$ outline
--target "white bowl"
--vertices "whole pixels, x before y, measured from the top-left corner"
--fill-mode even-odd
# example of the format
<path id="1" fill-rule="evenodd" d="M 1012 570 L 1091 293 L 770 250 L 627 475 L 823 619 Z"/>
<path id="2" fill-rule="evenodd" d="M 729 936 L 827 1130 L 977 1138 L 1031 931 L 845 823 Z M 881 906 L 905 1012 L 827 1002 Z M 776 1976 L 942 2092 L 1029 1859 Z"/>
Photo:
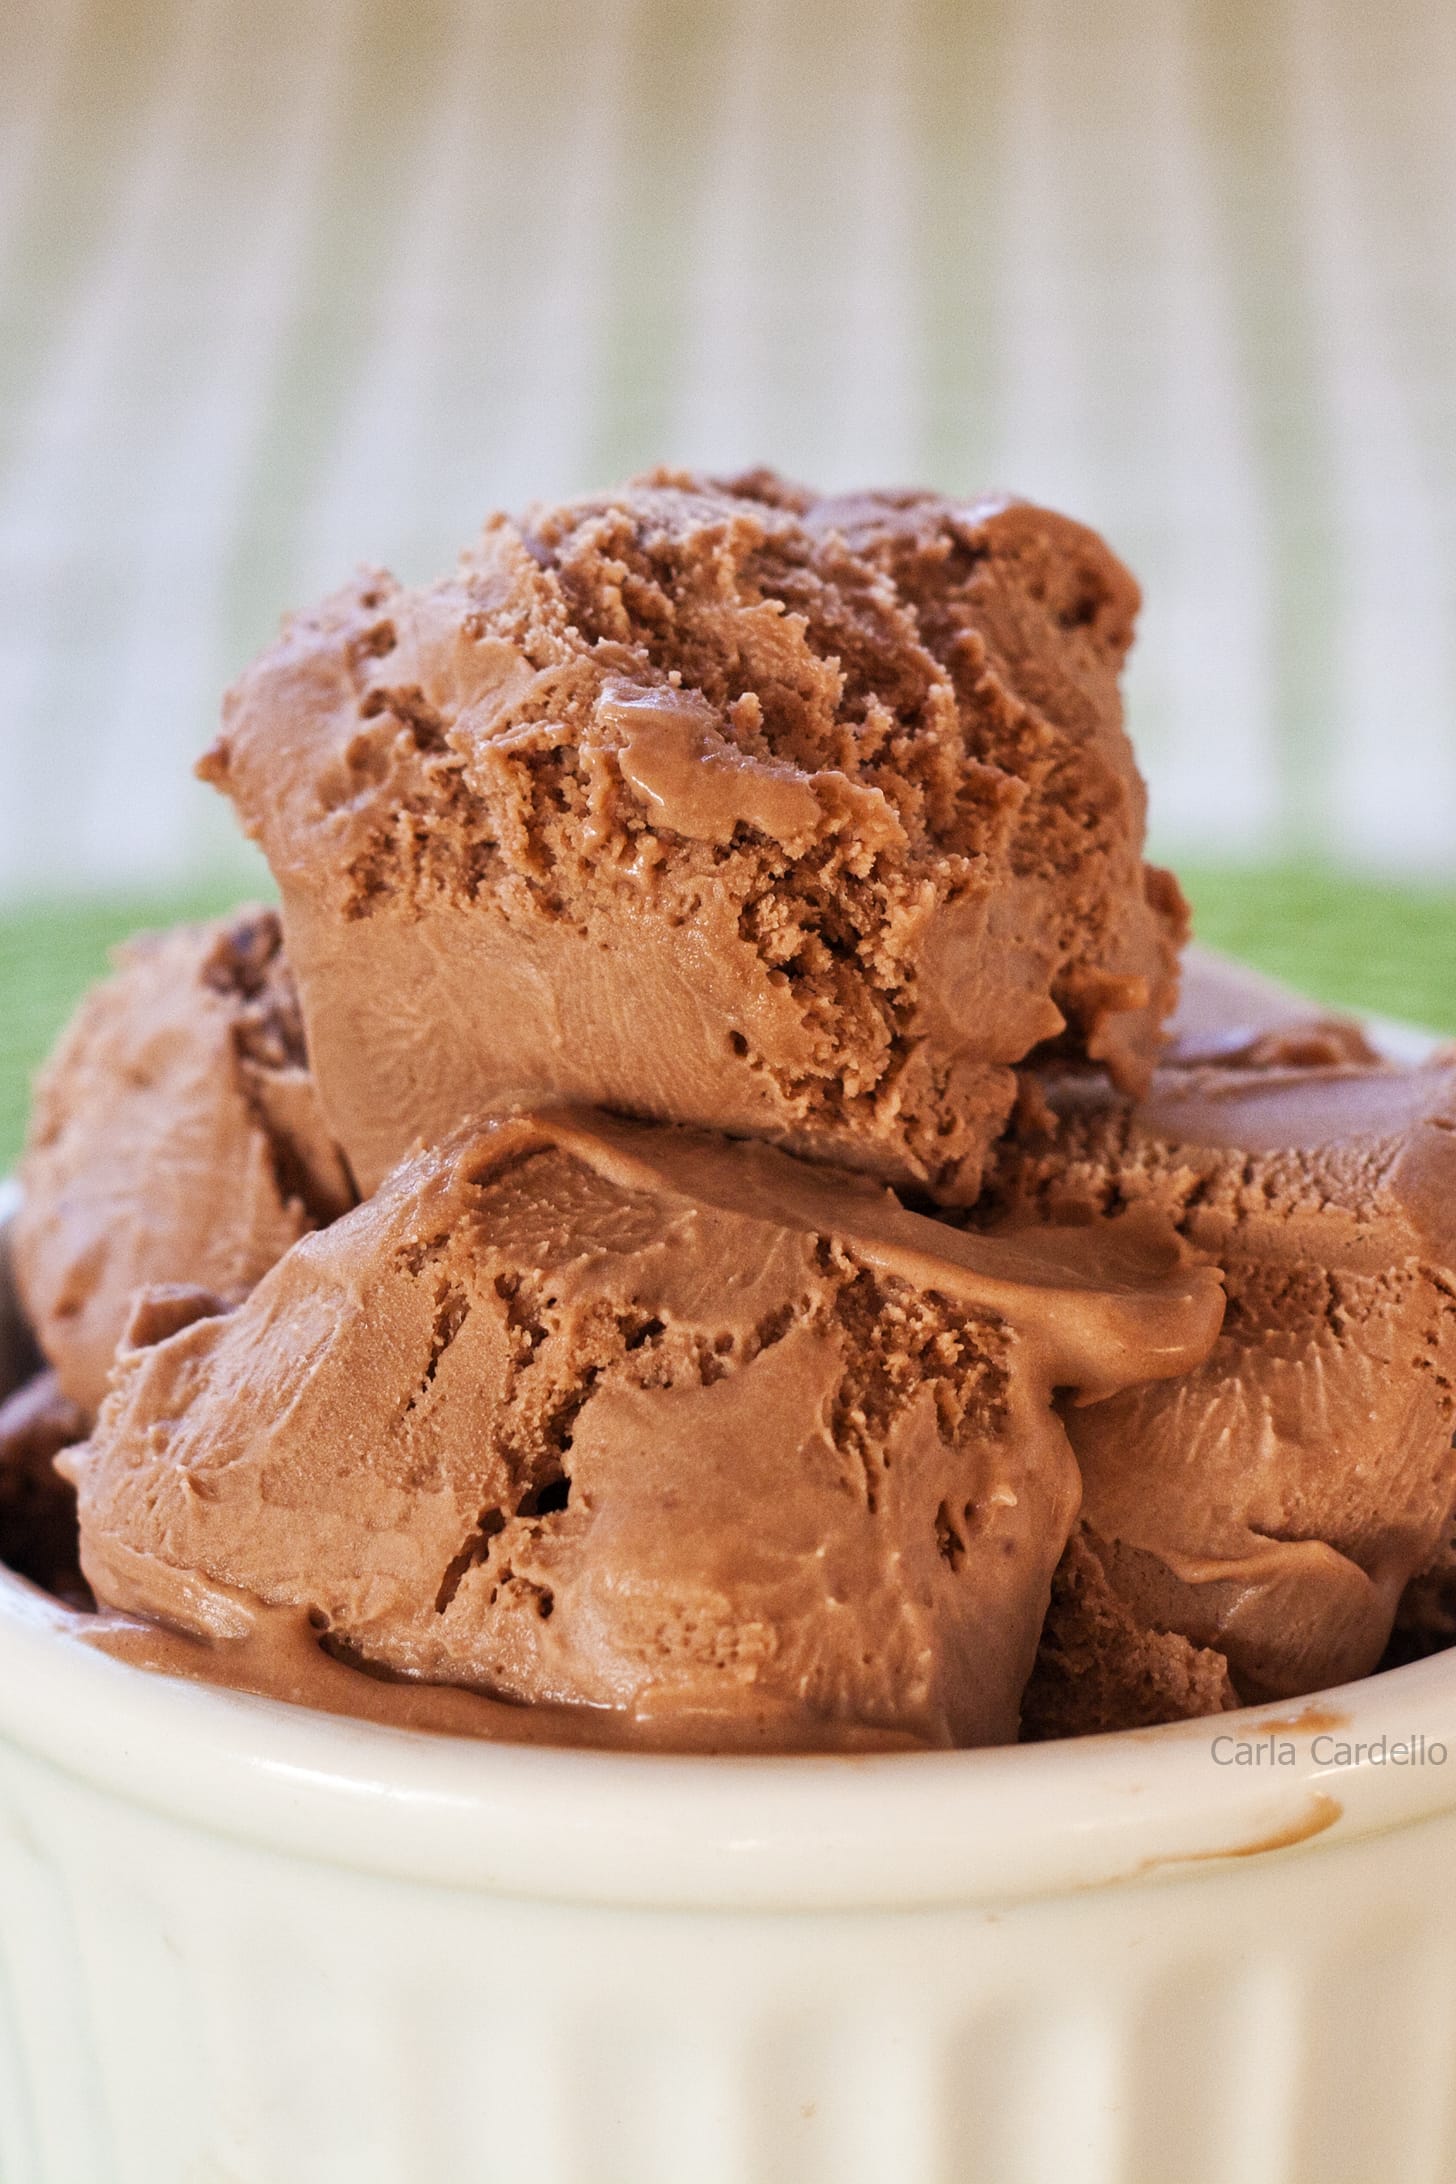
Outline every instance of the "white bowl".
<path id="1" fill-rule="evenodd" d="M 0 1584 L 0 2174 L 11 2184 L 581 2184 L 1234 2184 L 1428 2184 L 1456 2173 L 1456 1661 L 1441 1657 L 1353 1685 L 1312 1706 L 1040 1748 L 874 1758 L 713 1760 L 497 1746 L 403 1733 L 146 1674 L 66 1640 L 42 1595 Z M 1383 1738 L 1425 1748 L 1422 1765 L 1343 1750 Z"/>
<path id="2" fill-rule="evenodd" d="M 1436 2184 L 1456 2177 L 1456 1653 L 1415 1664 L 1297 1705 L 1058 1745 L 950 1754 L 748 1760 L 507 1747 L 396 1731 L 150 1674 L 85 1647 L 46 1596 L 0 1573 L 0 2176 L 6 2184 L 1307 2184 Z"/>

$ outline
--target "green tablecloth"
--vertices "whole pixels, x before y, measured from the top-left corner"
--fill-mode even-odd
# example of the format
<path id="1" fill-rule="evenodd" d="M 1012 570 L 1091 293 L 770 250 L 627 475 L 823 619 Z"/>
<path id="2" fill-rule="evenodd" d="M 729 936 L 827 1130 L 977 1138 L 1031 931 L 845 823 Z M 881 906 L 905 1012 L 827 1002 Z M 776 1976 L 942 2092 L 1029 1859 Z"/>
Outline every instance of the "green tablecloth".
<path id="1" fill-rule="evenodd" d="M 1200 938 L 1330 1002 L 1359 1007 L 1456 1034 L 1456 890 L 1375 885 L 1325 868 L 1279 866 L 1182 871 Z M 31 1075 L 85 986 L 104 970 L 107 950 L 131 929 L 218 911 L 228 899 L 201 887 L 188 896 L 59 903 L 0 913 L 0 1165 L 8 1165 L 21 1145 Z"/>

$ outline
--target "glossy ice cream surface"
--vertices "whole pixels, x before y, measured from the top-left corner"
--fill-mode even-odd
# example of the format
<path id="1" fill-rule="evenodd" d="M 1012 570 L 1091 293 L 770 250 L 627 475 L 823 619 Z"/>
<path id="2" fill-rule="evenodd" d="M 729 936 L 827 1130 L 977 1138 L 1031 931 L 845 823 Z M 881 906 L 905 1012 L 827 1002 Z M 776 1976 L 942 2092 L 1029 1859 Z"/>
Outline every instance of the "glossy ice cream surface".
<path id="1" fill-rule="evenodd" d="M 101 1601 L 222 1643 L 247 1643 L 258 1609 L 305 1608 L 335 1654 L 403 1677 L 464 1686 L 516 1702 L 612 1711 L 648 1740 L 791 1749 L 880 1731 L 935 1745 L 1013 1739 L 1052 1572 L 1077 1513 L 1078 1478 L 1052 1392 L 1088 1399 L 1194 1364 L 1213 1340 L 1223 1306 L 1217 1274 L 1193 1264 L 1156 1216 L 988 1239 L 918 1217 L 865 1180 L 703 1134 L 559 1114 L 496 1120 L 405 1163 L 365 1207 L 296 1246 L 238 1309 L 176 1325 L 175 1297 L 139 1315 L 91 1443 L 62 1460 L 80 1486 L 83 1563 Z"/>
<path id="2" fill-rule="evenodd" d="M 1005 1142 L 987 1206 L 1044 1219 L 1082 1218 L 1124 1206 L 1157 1207 L 1224 1272 L 1230 1303 L 1209 1359 L 1166 1387 L 1134 1390 L 1067 1419 L 1084 1487 L 1077 1564 L 1062 1573 L 1029 1711 L 1047 1728 L 1121 1726 L 1148 1702 L 1141 1679 L 1154 1678 L 1161 1715 L 1311 1691 L 1373 1670 L 1384 1652 L 1402 1594 L 1448 1536 L 1456 1486 L 1456 1057 L 1409 1070 L 1354 1064 L 1164 1070 L 1138 1110 L 1083 1073 L 1049 1078 L 1044 1085 L 1052 1128 L 1035 1122 Z M 1138 1657 L 1146 1633 L 1164 1665 Z M 1113 1696 L 1096 1700 L 1099 1676 Z"/>
<path id="3" fill-rule="evenodd" d="M 1350 1014 L 1321 1006 L 1265 974 L 1194 943 L 1184 951 L 1180 963 L 1179 988 L 1162 1063 L 1169 1067 L 1213 1065 L 1228 1068 L 1323 1068 L 1345 1063 L 1374 1064 L 1383 1059 L 1364 1026 Z"/>

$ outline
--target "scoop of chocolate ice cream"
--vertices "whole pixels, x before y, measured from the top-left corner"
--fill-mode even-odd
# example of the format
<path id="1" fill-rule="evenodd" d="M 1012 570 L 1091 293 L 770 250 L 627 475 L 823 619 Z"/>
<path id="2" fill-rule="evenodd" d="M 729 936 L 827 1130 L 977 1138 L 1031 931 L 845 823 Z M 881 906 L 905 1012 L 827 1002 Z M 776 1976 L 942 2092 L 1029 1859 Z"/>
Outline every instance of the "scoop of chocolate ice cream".
<path id="1" fill-rule="evenodd" d="M 1164 1071 L 1138 1112 L 1085 1073 L 1046 1082 L 1052 1134 L 1029 1125 L 1005 1144 L 987 1210 L 1039 1218 L 1091 1217 L 1121 1206 L 1156 1206 L 1225 1271 L 1229 1310 L 1209 1359 L 1178 1380 L 1136 1389 L 1067 1417 L 1084 1483 L 1083 1519 L 1107 1584 L 1147 1633 L 1175 1634 L 1222 1655 L 1244 1700 L 1301 1694 L 1369 1672 L 1382 1656 L 1402 1591 L 1446 1537 L 1456 1496 L 1456 1060 L 1405 1070 L 1376 1066 Z M 1097 1707 L 1080 1726 L 1117 1726 Z"/>
<path id="2" fill-rule="evenodd" d="M 1382 1059 L 1357 1017 L 1323 1007 L 1262 973 L 1195 943 L 1183 952 L 1177 1005 L 1168 1027 L 1168 1046 L 1163 1058 L 1166 1066 L 1216 1066 L 1241 1068 L 1328 1067 L 1344 1063 L 1375 1064 Z"/>
<path id="3" fill-rule="evenodd" d="M 11 1244 L 16 1284 L 35 1335 L 67 1398 L 94 1414 L 136 1291 L 152 1283 L 197 1283 L 236 1302 L 304 1231 L 353 1203 L 350 1178 L 318 1110 L 276 912 L 249 907 L 219 921 L 141 937 L 121 950 L 116 974 L 89 993 L 40 1078 L 20 1173 L 23 1191 Z"/>
<path id="4" fill-rule="evenodd" d="M 232 692 L 204 774 L 227 792 L 275 870 L 324 1108 L 366 1190 L 421 1136 L 433 1142 L 495 1100 L 574 1101 L 756 1137 L 911 1185 L 947 1203 L 969 1202 L 1015 1096 L 1014 1064 L 1059 1036 L 1133 1088 L 1144 1084 L 1173 995 L 1184 908 L 1172 878 L 1142 865 L 1145 795 L 1123 727 L 1117 681 L 1139 599 L 1133 580 L 1092 532 L 1039 508 L 905 493 L 826 501 L 762 473 L 726 485 L 661 473 L 602 499 L 492 521 L 453 577 L 418 591 L 372 576 L 290 625 Z"/>
<path id="5" fill-rule="evenodd" d="M 1144 1376 L 1184 1371 L 1209 1349 L 1222 1311 L 1219 1284 L 1153 1215 L 991 1240 L 913 1214 L 864 1179 L 705 1134 L 559 1112 L 480 1124 L 407 1161 L 365 1206 L 295 1246 L 238 1309 L 210 1316 L 207 1298 L 142 1305 L 91 1442 L 62 1460 L 79 1485 L 84 1567 L 102 1602 L 221 1640 L 245 1641 L 260 1608 L 306 1608 L 334 1652 L 372 1668 L 524 1701 L 616 1711 L 667 1743 L 707 1720 L 721 1746 L 823 1744 L 872 1728 L 943 1745 L 1011 1740 L 1054 1569 L 1078 1510 L 1078 1478 L 1052 1391 L 1097 1398 Z"/>

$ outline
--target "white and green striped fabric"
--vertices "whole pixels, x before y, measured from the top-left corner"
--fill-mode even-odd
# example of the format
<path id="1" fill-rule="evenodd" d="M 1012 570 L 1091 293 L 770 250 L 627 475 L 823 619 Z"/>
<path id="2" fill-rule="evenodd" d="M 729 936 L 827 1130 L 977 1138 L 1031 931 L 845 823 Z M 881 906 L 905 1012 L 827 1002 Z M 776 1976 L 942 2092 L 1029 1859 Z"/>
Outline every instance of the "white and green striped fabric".
<path id="1" fill-rule="evenodd" d="M 1130 695 L 1162 848 L 1208 859 L 1319 853 L 1399 873 L 1456 871 L 1456 7 L 1443 0 L 587 0 L 5 0 L 0 7 L 0 894 L 175 878 L 241 854 L 186 763 L 209 734 L 221 688 L 281 613 L 371 559 L 419 576 L 445 564 L 488 507 L 593 486 L 658 459 L 728 468 L 764 458 L 820 482 L 924 480 L 961 493 L 1004 483 L 1101 526 L 1143 577 L 1149 601 Z"/>

